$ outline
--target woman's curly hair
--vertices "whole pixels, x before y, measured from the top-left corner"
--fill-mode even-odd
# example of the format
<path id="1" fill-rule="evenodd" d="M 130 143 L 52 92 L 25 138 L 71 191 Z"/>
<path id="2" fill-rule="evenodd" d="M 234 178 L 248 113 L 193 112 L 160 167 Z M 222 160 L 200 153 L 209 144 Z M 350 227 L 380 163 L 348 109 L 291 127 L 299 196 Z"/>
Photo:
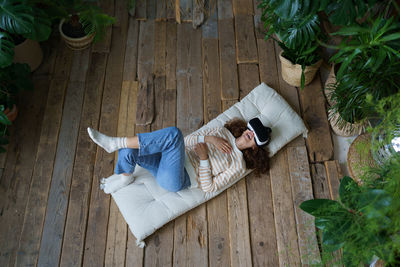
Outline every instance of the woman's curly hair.
<path id="1" fill-rule="evenodd" d="M 256 176 L 261 174 L 266 173 L 269 169 L 269 154 L 267 148 L 261 148 L 257 146 L 255 149 L 251 148 L 246 149 L 242 151 L 246 165 L 246 169 L 255 169 Z M 236 138 L 240 137 L 244 131 L 248 129 L 247 126 L 247 122 L 239 118 L 235 118 L 225 123 L 224 127 L 228 129 L 232 134 Z"/>

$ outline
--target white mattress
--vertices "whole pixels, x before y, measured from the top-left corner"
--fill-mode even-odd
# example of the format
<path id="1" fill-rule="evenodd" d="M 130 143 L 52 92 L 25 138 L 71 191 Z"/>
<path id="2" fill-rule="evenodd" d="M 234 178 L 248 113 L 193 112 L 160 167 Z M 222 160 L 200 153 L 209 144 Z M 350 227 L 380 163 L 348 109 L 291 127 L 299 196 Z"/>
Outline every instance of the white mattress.
<path id="1" fill-rule="evenodd" d="M 206 194 L 199 188 L 190 188 L 176 192 L 170 192 L 165 190 L 159 186 L 152 175 L 146 170 L 137 165 L 134 175 L 136 178 L 133 183 L 111 194 L 127 223 L 131 231 L 137 239 L 137 244 L 142 247 L 145 245 L 143 240 L 170 221 L 201 204 L 216 196 L 248 174 L 252 170 L 248 170 L 243 176 L 224 187 L 220 191 Z M 220 127 L 224 125 L 227 120 L 237 117 L 247 120 L 258 116 L 265 126 L 269 126 L 272 130 L 272 136 L 270 144 L 268 146 L 271 157 L 279 151 L 282 147 L 301 134 L 306 138 L 307 130 L 303 122 L 299 116 L 275 90 L 262 83 L 253 90 L 243 99 L 198 130 L 208 127 Z"/>

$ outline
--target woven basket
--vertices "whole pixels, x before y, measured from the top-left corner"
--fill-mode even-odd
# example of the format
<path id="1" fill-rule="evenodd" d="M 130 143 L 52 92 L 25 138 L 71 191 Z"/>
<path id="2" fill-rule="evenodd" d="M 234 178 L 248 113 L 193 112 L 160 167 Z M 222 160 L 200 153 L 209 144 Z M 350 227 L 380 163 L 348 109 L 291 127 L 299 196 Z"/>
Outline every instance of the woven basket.
<path id="1" fill-rule="evenodd" d="M 85 49 L 90 46 L 93 41 L 95 34 L 87 35 L 83 37 L 79 38 L 72 38 L 68 36 L 65 35 L 62 30 L 62 26 L 65 20 L 66 19 L 62 19 L 60 22 L 59 27 L 59 31 L 67 46 L 73 50 L 81 50 Z"/>
<path id="2" fill-rule="evenodd" d="M 331 100 L 331 93 L 332 87 L 336 82 L 336 78 L 334 70 L 335 65 L 332 65 L 329 75 L 325 83 L 324 89 L 324 93 L 329 106 L 333 106 L 335 103 L 335 102 Z"/>
<path id="3" fill-rule="evenodd" d="M 371 134 L 365 133 L 358 136 L 352 143 L 349 148 L 347 155 L 347 163 L 350 175 L 355 180 L 360 184 L 362 183 L 361 178 L 368 167 L 376 167 L 376 163 L 372 155 L 370 147 L 371 147 Z M 368 148 L 368 150 L 360 150 L 359 144 L 363 146 Z"/>
<path id="4" fill-rule="evenodd" d="M 301 85 L 301 76 L 302 70 L 301 65 L 297 64 L 294 64 L 289 60 L 283 57 L 282 52 L 278 55 L 281 61 L 282 71 L 282 77 L 284 81 L 293 86 L 300 87 Z M 311 83 L 315 76 L 319 68 L 322 63 L 322 59 L 318 61 L 318 62 L 311 66 L 306 66 L 304 73 L 305 77 L 305 85 Z"/>
<path id="5" fill-rule="evenodd" d="M 348 137 L 357 135 L 361 134 L 365 132 L 366 128 L 369 124 L 369 122 L 368 121 L 361 123 L 351 123 L 347 122 L 342 118 L 341 118 L 340 114 L 329 109 L 328 113 L 328 117 L 331 127 L 335 134 L 336 134 L 340 136 Z"/>

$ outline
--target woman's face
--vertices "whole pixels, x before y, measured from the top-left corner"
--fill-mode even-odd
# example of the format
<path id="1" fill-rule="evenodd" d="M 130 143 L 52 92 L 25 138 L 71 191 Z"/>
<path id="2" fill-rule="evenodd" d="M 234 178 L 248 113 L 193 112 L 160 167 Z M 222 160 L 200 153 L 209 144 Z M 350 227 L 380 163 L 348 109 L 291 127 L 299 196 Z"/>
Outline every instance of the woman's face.
<path id="1" fill-rule="evenodd" d="M 255 149 L 257 145 L 256 144 L 254 134 L 254 132 L 253 132 L 248 129 L 244 131 L 241 136 L 236 139 L 236 143 L 237 147 L 241 150 L 244 150 L 248 148 L 252 148 Z"/>

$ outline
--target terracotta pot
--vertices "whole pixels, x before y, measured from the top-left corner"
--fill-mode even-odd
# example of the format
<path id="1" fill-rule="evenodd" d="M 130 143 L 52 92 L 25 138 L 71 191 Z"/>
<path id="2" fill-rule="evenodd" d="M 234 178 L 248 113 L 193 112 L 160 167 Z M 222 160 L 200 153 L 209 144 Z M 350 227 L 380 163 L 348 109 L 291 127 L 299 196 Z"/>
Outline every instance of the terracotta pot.
<path id="1" fill-rule="evenodd" d="M 66 42 L 67 46 L 73 50 L 81 50 L 85 49 L 90 46 L 93 41 L 95 34 L 87 35 L 83 37 L 79 38 L 73 38 L 68 36 L 64 34 L 62 30 L 62 26 L 64 23 L 65 19 L 62 19 L 60 22 L 59 27 L 59 31 L 64 41 Z"/>
<path id="2" fill-rule="evenodd" d="M 26 63 L 30 66 L 31 70 L 32 71 L 36 70 L 40 65 L 42 63 L 43 57 L 43 52 L 41 48 L 39 43 L 36 41 L 28 39 L 25 40 L 25 41 L 15 47 L 14 50 L 15 55 L 14 56 L 14 62 L 17 63 Z"/>
<path id="3" fill-rule="evenodd" d="M 8 108 L 6 108 L 4 112 L 5 114 L 12 123 L 16 118 L 18 114 L 18 110 L 16 105 L 14 104 L 11 110 Z"/>
<path id="4" fill-rule="evenodd" d="M 283 57 L 282 52 L 278 55 L 281 61 L 282 71 L 282 78 L 289 84 L 293 86 L 300 87 L 301 85 L 301 78 L 302 70 L 301 65 L 297 64 L 294 64 L 289 60 Z M 307 85 L 312 82 L 319 68 L 322 63 L 322 59 L 318 61 L 318 62 L 311 66 L 306 66 L 304 73 L 305 77 L 305 85 Z"/>

